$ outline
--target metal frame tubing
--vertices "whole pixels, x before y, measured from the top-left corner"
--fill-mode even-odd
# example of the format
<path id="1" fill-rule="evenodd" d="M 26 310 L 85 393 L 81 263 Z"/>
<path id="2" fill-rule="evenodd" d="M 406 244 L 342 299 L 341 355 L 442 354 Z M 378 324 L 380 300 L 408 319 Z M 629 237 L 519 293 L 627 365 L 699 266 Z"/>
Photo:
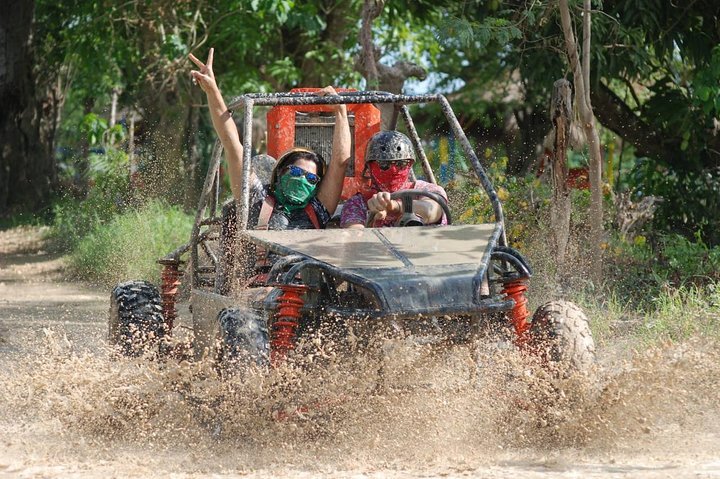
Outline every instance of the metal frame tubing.
<path id="1" fill-rule="evenodd" d="M 248 94 L 234 98 L 227 107 L 232 110 L 242 106 L 244 113 L 243 123 L 244 127 L 243 142 L 244 151 L 243 160 L 243 177 L 240 201 L 235 205 L 238 209 L 239 231 L 247 230 L 249 207 L 249 181 L 251 169 L 252 111 L 254 106 L 286 106 L 352 104 L 388 104 L 402 105 L 400 109 L 409 131 L 414 145 L 421 158 L 423 168 L 431 181 L 435 182 L 429 163 L 420 144 L 420 140 L 406 105 L 411 104 L 438 102 L 448 122 L 452 133 L 459 142 L 470 161 L 492 205 L 498 229 L 492 237 L 502 246 L 507 246 L 507 241 L 502 206 L 495 190 L 486 172 L 458 121 L 447 99 L 442 95 L 437 94 L 419 95 L 400 95 L 374 91 L 362 91 L 358 92 L 344 92 L 336 96 L 319 96 L 313 93 L 302 92 L 292 93 Z M 191 251 L 193 264 L 197 264 L 198 259 L 197 242 L 203 213 L 207 204 L 207 197 L 216 177 L 220 163 L 222 148 L 218 140 L 215 146 L 209 171 L 202 191 L 191 237 L 192 246 Z M 192 277 L 194 287 L 197 281 L 197 274 L 194 270 Z M 480 281 L 481 277 L 476 277 L 476 282 Z"/>

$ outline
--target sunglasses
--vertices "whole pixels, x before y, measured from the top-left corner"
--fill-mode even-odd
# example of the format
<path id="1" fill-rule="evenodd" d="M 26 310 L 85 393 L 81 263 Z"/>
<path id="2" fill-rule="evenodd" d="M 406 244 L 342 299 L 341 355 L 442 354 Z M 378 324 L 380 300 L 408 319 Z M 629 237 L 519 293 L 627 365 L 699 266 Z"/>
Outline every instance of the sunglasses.
<path id="1" fill-rule="evenodd" d="M 390 167 L 394 166 L 398 169 L 403 169 L 407 168 L 410 164 L 410 160 L 377 160 L 376 162 L 381 171 L 387 171 Z"/>
<path id="2" fill-rule="evenodd" d="M 284 170 L 285 173 L 289 173 L 293 177 L 299 177 L 304 176 L 310 184 L 315 185 L 319 183 L 321 179 L 317 174 L 307 171 L 295 165 L 288 165 Z"/>

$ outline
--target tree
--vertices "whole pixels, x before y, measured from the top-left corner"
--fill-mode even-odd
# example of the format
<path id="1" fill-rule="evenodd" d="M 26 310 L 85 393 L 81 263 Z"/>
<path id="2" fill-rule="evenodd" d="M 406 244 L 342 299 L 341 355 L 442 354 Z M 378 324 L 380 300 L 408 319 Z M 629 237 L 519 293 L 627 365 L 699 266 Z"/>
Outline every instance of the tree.
<path id="1" fill-rule="evenodd" d="M 15 1 L 6 7 L 0 22 L 0 47 L 4 53 L 0 58 L 0 146 L 0 216 L 17 210 L 34 211 L 47 206 L 57 179 L 54 158 L 54 135 L 63 101 L 61 89 L 53 77 L 43 76 L 43 71 L 35 66 L 36 51 L 32 42 L 32 22 L 35 5 L 33 1 Z"/>
<path id="2" fill-rule="evenodd" d="M 139 162 L 149 194 L 165 197 L 175 202 L 183 200 L 188 207 L 194 205 L 193 192 L 199 175 L 201 147 L 196 140 L 201 124 L 202 96 L 189 84 L 187 55 L 191 50 L 200 55 L 212 44 L 219 53 L 220 74 L 226 94 L 272 89 L 285 90 L 294 86 L 316 82 L 331 83 L 341 70 L 344 58 L 336 53 L 344 48 L 345 28 L 352 20 L 352 0 L 311 2 L 293 9 L 294 2 L 286 0 L 268 0 L 253 2 L 226 0 L 211 3 L 195 0 L 152 0 L 148 2 L 133 0 L 121 4 L 108 0 L 97 2 L 68 1 L 59 3 L 40 0 L 37 18 L 49 53 L 43 60 L 40 70 L 59 71 L 61 66 L 71 72 L 72 95 L 83 98 L 72 105 L 92 105 L 91 109 L 106 110 L 112 92 L 120 90 L 119 107 L 138 119 L 138 134 L 134 139 L 140 151 Z"/>
<path id="3" fill-rule="evenodd" d="M 64 112 L 62 145 L 83 143 L 79 126 L 85 113 L 106 115 L 112 102 L 119 112 L 137 120 L 134 138 L 140 166 L 146 173 L 146 184 L 152 193 L 193 205 L 191 191 L 202 165 L 200 156 L 203 146 L 197 142 L 197 130 L 203 126 L 201 97 L 189 83 L 187 55 L 191 50 L 201 56 L 211 44 L 220 55 L 218 61 L 219 79 L 227 96 L 250 91 L 282 91 L 297 86 L 321 86 L 332 82 L 352 86 L 360 79 L 353 67 L 361 0 L 319 0 L 301 3 L 290 0 L 221 0 L 210 3 L 199 0 L 132 0 L 121 3 L 109 0 L 95 2 L 35 0 L 35 33 L 30 37 L 29 27 L 33 14 L 32 4 L 25 3 L 3 19 L 3 25 L 23 30 L 27 42 L 7 46 L 26 64 L 12 80 L 8 76 L 3 98 L 18 99 L 22 96 L 8 92 L 20 84 L 27 110 L 3 109 L 5 135 L 14 140 L 28 137 L 29 133 L 15 134 L 30 123 L 19 119 L 35 115 L 34 128 L 44 135 L 24 144 L 27 151 L 15 154 L 12 165 L 4 157 L 0 193 L 3 203 L 28 205 L 38 202 L 46 204 L 57 175 L 52 163 L 55 140 L 55 126 Z M 431 2 L 399 2 L 390 9 L 399 18 L 427 10 Z M 83 175 L 87 170 L 87 149 L 75 149 L 75 171 Z M 29 190 L 26 186 L 30 174 L 40 200 L 28 201 Z M 44 160 L 28 162 L 18 169 L 19 159 L 29 156 Z M 35 71 L 43 75 L 31 78 L 27 76 Z M 74 109 L 62 111 L 65 103 Z M 40 111 L 48 121 L 40 122 Z M 17 183 L 24 186 L 12 190 Z"/>
<path id="4" fill-rule="evenodd" d="M 679 169 L 695 169 L 718 165 L 720 161 L 719 136 L 713 133 L 714 119 L 718 117 L 720 88 L 717 84 L 718 53 L 715 47 L 720 44 L 720 4 L 711 0 L 678 3 L 653 0 L 622 2 L 613 0 L 602 2 L 602 15 L 595 15 L 593 27 L 599 40 L 592 44 L 590 54 L 597 66 L 591 73 L 591 99 L 600 122 L 633 145 L 639 154 Z M 566 68 L 558 53 L 564 51 L 564 38 L 554 3 L 521 1 L 477 2 L 467 0 L 446 8 L 443 21 L 437 23 L 437 29 L 446 47 L 434 71 L 446 72 L 451 80 L 462 80 L 465 84 L 460 91 L 477 111 L 487 111 L 496 100 L 487 101 L 489 92 L 502 93 L 501 85 L 520 85 L 524 105 L 544 111 L 550 97 L 549 78 L 554 78 Z M 507 103 L 507 108 L 516 109 L 519 104 Z M 517 72 L 515 81 L 510 78 L 511 72 Z"/>
<path id="5" fill-rule="evenodd" d="M 402 95 L 405 81 L 413 76 L 423 81 L 427 74 L 426 70 L 420 66 L 412 62 L 401 60 L 397 61 L 391 66 L 384 65 L 380 60 L 383 55 L 373 40 L 372 27 L 373 21 L 381 15 L 384 5 L 384 0 L 364 0 L 362 12 L 362 25 L 359 35 L 361 50 L 355 64 L 356 69 L 366 78 L 366 90 L 379 90 Z M 382 129 L 390 129 L 395 111 L 393 105 L 377 105 L 382 114 Z"/>
<path id="6" fill-rule="evenodd" d="M 720 137 L 717 133 L 720 113 L 720 3 L 710 0 L 677 3 L 658 0 L 627 2 L 612 0 L 596 4 L 603 12 L 593 16 L 594 41 L 589 48 L 594 67 L 589 78 L 590 101 L 598 122 L 622 139 L 626 152 L 645 159 L 631 178 L 644 193 L 665 196 L 655 216 L 665 223 L 655 225 L 667 229 L 681 228 L 688 235 L 702 228 L 703 238 L 713 244 L 720 242 L 720 203 L 709 197 L 718 182 L 717 168 L 720 164 Z M 499 2 L 480 2 L 466 0 L 445 8 L 443 20 L 435 24 L 445 47 L 432 70 L 447 73 L 448 83 L 463 81 L 463 86 L 452 95 L 455 101 L 463 101 L 464 125 L 475 125 L 480 134 L 492 133 L 491 124 L 517 125 L 517 135 L 504 134 L 509 173 L 526 172 L 535 159 L 533 151 L 551 127 L 546 110 L 550 96 L 549 81 L 566 73 L 565 40 L 555 3 L 510 0 Z M 570 7 L 582 2 L 572 1 Z"/>
<path id="7" fill-rule="evenodd" d="M 713 133 L 713 125 L 720 112 L 720 86 L 717 82 L 720 66 L 717 46 L 720 42 L 720 4 L 711 0 L 679 3 L 647 0 L 643 2 L 603 2 L 603 15 L 596 18 L 595 29 L 603 41 L 604 52 L 596 47 L 598 66 L 594 82 L 598 87 L 593 90 L 592 99 L 599 121 L 632 143 L 640 156 L 646 156 L 679 171 L 696 170 L 720 165 L 720 137 Z"/>
<path id="8" fill-rule="evenodd" d="M 575 102 L 588 145 L 590 157 L 590 165 L 589 169 L 591 196 L 590 207 L 590 267 L 591 279 L 598 285 L 602 278 L 602 251 L 601 247 L 603 222 L 601 165 L 602 161 L 599 137 L 597 133 L 590 97 L 590 59 L 591 27 L 590 0 L 584 0 L 583 17 L 583 35 L 582 58 L 579 54 L 567 0 L 559 0 L 559 6 L 568 59 L 574 76 L 575 96 Z"/>
<path id="9" fill-rule="evenodd" d="M 570 233 L 570 221 L 572 205 L 570 199 L 570 192 L 567 181 L 568 177 L 567 152 L 570 141 L 570 135 L 574 114 L 570 81 L 559 79 L 554 84 L 551 106 L 551 118 L 553 126 L 553 151 L 551 169 L 552 201 L 550 207 L 550 222 L 553 251 L 556 263 L 558 277 L 562 277 L 565 273 L 565 260 Z"/>

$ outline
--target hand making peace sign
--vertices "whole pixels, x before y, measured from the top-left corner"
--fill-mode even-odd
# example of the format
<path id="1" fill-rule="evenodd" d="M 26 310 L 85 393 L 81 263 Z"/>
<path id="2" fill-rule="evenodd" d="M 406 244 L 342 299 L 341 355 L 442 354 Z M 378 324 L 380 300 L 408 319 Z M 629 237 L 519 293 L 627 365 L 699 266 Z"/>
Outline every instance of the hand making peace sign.
<path id="1" fill-rule="evenodd" d="M 192 70 L 191 74 L 193 81 L 197 83 L 204 92 L 208 93 L 210 90 L 217 89 L 216 83 L 212 67 L 214 52 L 214 48 L 210 48 L 208 55 L 207 62 L 204 64 L 196 57 L 192 53 L 188 54 L 190 59 L 200 70 Z"/>

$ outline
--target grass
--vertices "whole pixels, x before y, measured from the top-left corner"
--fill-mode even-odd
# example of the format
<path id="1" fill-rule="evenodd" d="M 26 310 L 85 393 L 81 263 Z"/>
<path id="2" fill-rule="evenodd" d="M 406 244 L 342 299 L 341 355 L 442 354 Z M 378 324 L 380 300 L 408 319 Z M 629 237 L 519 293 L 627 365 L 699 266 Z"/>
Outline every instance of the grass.
<path id="1" fill-rule="evenodd" d="M 678 288 L 669 288 L 663 293 L 654 298 L 655 308 L 645 314 L 642 327 L 638 332 L 639 337 L 645 342 L 665 341 L 679 341 L 693 336 L 708 337 L 720 340 L 720 283 L 711 283 L 705 286 L 682 286 Z"/>
<path id="2" fill-rule="evenodd" d="M 548 299 L 567 299 L 579 305 L 588 316 L 595 340 L 600 345 L 610 345 L 621 337 L 636 344 L 648 346 L 662 342 L 679 342 L 693 337 L 720 338 L 720 246 L 708 247 L 698 238 L 694 240 L 674 235 L 659 235 L 653 245 L 645 241 L 611 243 L 605 254 L 605 280 L 601 286 L 590 284 L 581 273 L 584 250 L 582 246 L 574 248 L 568 260 L 579 265 L 574 275 L 558 280 L 552 273 L 554 265 L 548 254 L 547 245 L 529 241 L 527 255 L 537 261 L 529 296 L 534 307 Z"/>
<path id="3" fill-rule="evenodd" d="M 160 268 L 155 261 L 189 240 L 192 218 L 177 207 L 171 206 L 159 201 L 153 201 L 138 209 L 129 211 L 114 217 L 108 223 L 95 226 L 88 234 L 78 241 L 70 256 L 69 262 L 71 273 L 76 277 L 109 287 L 120 281 L 135 279 L 142 279 L 158 283 L 160 278 Z"/>
<path id="4" fill-rule="evenodd" d="M 649 346 L 663 342 L 680 342 L 693 337 L 701 337 L 720 340 L 720 282 L 711 282 L 706 284 L 674 287 L 668 286 L 644 299 L 641 307 L 639 301 L 628 298 L 627 291 L 619 291 L 624 286 L 611 283 L 607 285 L 604 292 L 581 290 L 574 291 L 568 299 L 578 304 L 588 317 L 595 341 L 599 345 L 610 344 L 621 337 L 628 339 L 635 343 Z"/>
<path id="5" fill-rule="evenodd" d="M 9 216 L 0 216 L 0 230 L 6 230 L 21 226 L 43 226 L 47 224 L 47 219 L 40 216 L 29 213 L 20 212 Z"/>

